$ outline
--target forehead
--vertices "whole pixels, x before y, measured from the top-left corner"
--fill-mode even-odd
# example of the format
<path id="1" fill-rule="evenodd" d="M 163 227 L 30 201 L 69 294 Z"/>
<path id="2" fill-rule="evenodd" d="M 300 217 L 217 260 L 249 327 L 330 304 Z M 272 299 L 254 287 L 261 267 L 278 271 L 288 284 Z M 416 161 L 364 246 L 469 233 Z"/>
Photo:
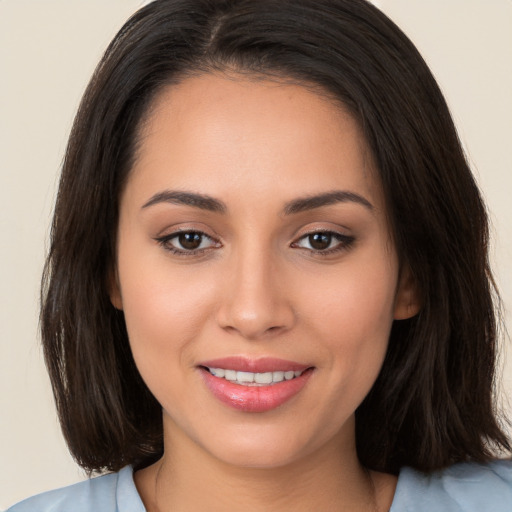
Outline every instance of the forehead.
<path id="1" fill-rule="evenodd" d="M 310 194 L 344 186 L 358 189 L 372 196 L 380 196 L 380 188 L 370 152 L 356 120 L 337 102 L 309 87 L 272 80 L 254 79 L 232 75 L 208 74 L 186 78 L 178 84 L 166 87 L 156 97 L 141 128 L 137 155 L 131 178 L 153 186 L 193 189 L 208 187 L 211 195 L 224 195 L 227 184 L 239 184 L 239 192 L 264 194 L 282 184 L 283 202 L 287 196 Z"/>

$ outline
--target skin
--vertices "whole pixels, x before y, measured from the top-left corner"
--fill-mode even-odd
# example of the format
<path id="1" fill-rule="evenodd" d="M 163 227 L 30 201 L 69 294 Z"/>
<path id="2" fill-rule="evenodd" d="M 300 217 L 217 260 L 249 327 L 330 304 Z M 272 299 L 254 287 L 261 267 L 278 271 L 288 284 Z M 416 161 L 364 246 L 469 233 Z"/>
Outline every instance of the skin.
<path id="1" fill-rule="evenodd" d="M 161 92 L 141 130 L 141 146 L 121 199 L 116 276 L 110 296 L 115 307 L 124 310 L 132 350 L 139 372 L 163 408 L 165 454 L 159 462 L 135 474 L 136 485 L 148 510 L 226 511 L 345 510 L 389 510 L 396 483 L 395 477 L 366 471 L 359 463 L 355 450 L 354 412 L 375 381 L 384 359 L 392 320 L 412 317 L 417 311 L 414 284 L 399 265 L 387 221 L 383 195 L 367 147 L 354 118 L 326 98 L 300 86 L 219 74 L 196 76 Z M 314 369 L 304 388 L 283 406 L 261 413 L 240 412 L 221 402 L 206 388 L 198 366 L 201 361 L 234 355 L 252 358 L 275 357 L 305 364 Z M 334 191 L 348 191 L 365 201 L 344 200 L 294 213 L 285 212 L 286 205 L 298 199 Z M 157 200 L 162 191 L 187 191 L 221 200 L 225 211 L 210 211 L 192 205 Z M 204 233 L 199 251 L 186 251 L 174 233 L 179 229 Z M 326 250 L 314 250 L 309 236 L 312 232 L 337 233 Z"/>

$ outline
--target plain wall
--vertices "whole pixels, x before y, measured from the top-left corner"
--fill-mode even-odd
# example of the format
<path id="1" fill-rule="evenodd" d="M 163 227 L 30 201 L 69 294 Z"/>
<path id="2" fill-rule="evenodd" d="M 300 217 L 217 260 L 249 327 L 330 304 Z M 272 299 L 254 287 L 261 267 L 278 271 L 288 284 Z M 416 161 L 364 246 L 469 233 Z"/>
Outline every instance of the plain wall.
<path id="1" fill-rule="evenodd" d="M 58 174 L 70 126 L 82 92 L 104 48 L 130 14 L 145 2 L 137 0 L 0 0 L 0 283 L 0 461 L 0 509 L 28 495 L 76 481 L 85 477 L 73 462 L 62 440 L 42 359 L 37 330 L 39 282 L 45 251 Z M 448 99 L 463 141 L 488 204 L 493 224 L 493 264 L 506 309 L 506 323 L 511 329 L 512 284 L 512 1 L 506 0 L 375 0 L 377 4 L 412 38 L 430 65 Z M 508 393 L 512 396 L 512 364 L 505 369 L 504 383 Z"/>

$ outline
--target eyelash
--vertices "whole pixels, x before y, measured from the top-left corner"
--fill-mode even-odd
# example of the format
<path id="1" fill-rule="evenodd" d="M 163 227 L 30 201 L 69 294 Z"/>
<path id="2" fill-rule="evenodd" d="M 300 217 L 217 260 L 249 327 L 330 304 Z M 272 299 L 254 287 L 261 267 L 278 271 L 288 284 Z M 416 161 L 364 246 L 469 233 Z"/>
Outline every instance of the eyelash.
<path id="1" fill-rule="evenodd" d="M 212 248 L 217 248 L 221 246 L 220 243 L 202 231 L 194 230 L 183 230 L 159 237 L 155 239 L 165 250 L 177 256 L 188 257 L 198 256 Z M 291 247 L 296 248 L 303 249 L 319 256 L 327 256 L 350 249 L 355 241 L 354 237 L 342 234 L 334 231 L 324 230 L 319 230 L 304 234 L 296 241 L 291 244 Z M 205 239 L 209 239 L 213 243 L 208 247 L 186 250 L 188 249 L 180 249 L 171 245 L 171 241 L 181 235 L 199 235 L 201 238 L 201 245 Z M 319 235 L 326 235 L 339 242 L 334 247 L 322 250 L 318 249 L 301 247 L 297 244 L 301 241 L 318 234 Z"/>
<path id="2" fill-rule="evenodd" d="M 177 256 L 190 257 L 197 256 L 202 254 L 213 247 L 219 247 L 220 243 L 202 231 L 194 230 L 184 230 L 182 231 L 178 231 L 170 234 L 155 238 L 156 241 L 167 251 Z M 178 238 L 181 235 L 199 235 L 201 238 L 201 245 L 204 239 L 208 239 L 213 243 L 209 247 L 186 250 L 188 249 L 180 249 L 171 245 L 171 241 Z"/>
<path id="3" fill-rule="evenodd" d="M 301 236 L 297 241 L 292 243 L 291 247 L 301 248 L 311 252 L 315 255 L 323 257 L 349 250 L 355 241 L 355 237 L 342 234 L 335 231 L 325 230 L 319 230 L 307 233 Z M 297 244 L 301 241 L 307 239 L 315 235 L 328 235 L 331 239 L 339 242 L 333 247 L 324 250 L 303 248 Z"/>

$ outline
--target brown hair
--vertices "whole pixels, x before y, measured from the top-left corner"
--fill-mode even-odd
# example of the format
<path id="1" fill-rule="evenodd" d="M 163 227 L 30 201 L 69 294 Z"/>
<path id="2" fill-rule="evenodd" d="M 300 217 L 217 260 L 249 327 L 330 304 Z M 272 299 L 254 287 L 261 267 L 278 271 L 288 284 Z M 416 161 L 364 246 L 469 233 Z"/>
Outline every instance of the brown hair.
<path id="1" fill-rule="evenodd" d="M 110 44 L 86 91 L 74 123 L 64 163 L 51 234 L 51 246 L 43 278 L 41 326 L 44 350 L 64 435 L 75 459 L 89 470 L 116 470 L 127 464 L 144 467 L 162 455 L 162 409 L 140 377 L 132 359 L 123 316 L 110 302 L 106 286 L 114 263 L 119 196 L 135 154 L 138 128 L 157 91 L 193 72 L 228 68 L 243 73 L 285 77 L 298 83 L 317 86 L 342 102 L 360 123 L 377 164 L 400 260 L 411 268 L 422 295 L 422 309 L 414 319 L 394 322 L 384 366 L 373 388 L 356 412 L 357 446 L 361 462 L 369 468 L 396 473 L 404 465 L 430 471 L 463 460 L 487 461 L 498 447 L 510 451 L 510 443 L 497 422 L 493 401 L 496 351 L 496 317 L 493 297 L 494 289 L 487 258 L 488 232 L 486 211 L 460 145 L 447 106 L 430 71 L 411 42 L 385 15 L 363 0 L 156 0 L 133 15 Z"/>

